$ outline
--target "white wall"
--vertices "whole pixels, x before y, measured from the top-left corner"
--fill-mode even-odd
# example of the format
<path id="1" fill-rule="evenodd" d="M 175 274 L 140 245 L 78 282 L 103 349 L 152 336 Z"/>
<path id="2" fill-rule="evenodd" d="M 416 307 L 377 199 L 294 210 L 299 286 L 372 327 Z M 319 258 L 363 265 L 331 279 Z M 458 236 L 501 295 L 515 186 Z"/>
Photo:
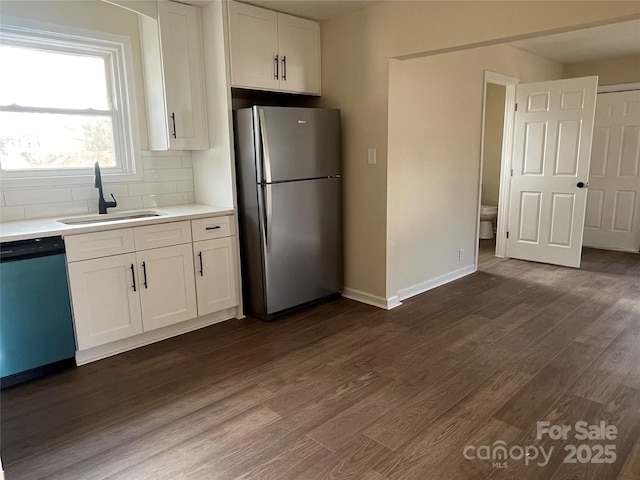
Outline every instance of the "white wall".
<path id="1" fill-rule="evenodd" d="M 640 55 L 631 56 L 618 57 L 564 65 L 563 78 L 572 78 L 597 75 L 599 85 L 611 85 L 640 82 Z"/>
<path id="2" fill-rule="evenodd" d="M 387 232 L 393 236 L 393 227 L 386 221 L 397 213 L 393 210 L 398 202 L 388 190 L 387 175 L 393 175 L 393 166 L 387 166 L 388 109 L 394 101 L 389 98 L 389 58 L 418 55 L 437 50 L 455 49 L 465 45 L 519 38 L 543 32 L 556 32 L 584 26 L 610 23 L 617 19 L 637 18 L 640 14 L 640 2 L 608 1 L 558 1 L 550 2 L 528 1 L 513 2 L 495 1 L 469 2 L 393 1 L 380 3 L 322 22 L 322 104 L 341 108 L 343 123 L 344 206 L 345 220 L 345 287 L 384 301 L 391 281 L 388 270 L 395 260 L 389 257 Z M 367 151 L 369 147 L 377 147 L 377 165 L 367 165 Z M 450 216 L 449 222 L 464 221 Z M 408 241 L 419 242 L 419 237 Z"/>
<path id="3" fill-rule="evenodd" d="M 196 185 L 196 202 L 205 204 L 232 207 L 236 206 L 233 139 L 230 82 L 229 73 L 226 68 L 227 62 L 227 36 L 225 19 L 227 14 L 226 3 L 219 1 L 213 1 L 200 9 L 203 35 L 207 104 L 210 149 L 193 153 L 194 178 Z"/>
<path id="4" fill-rule="evenodd" d="M 477 220 L 484 71 L 488 70 L 530 82 L 562 78 L 562 65 L 508 46 L 499 45 L 407 60 L 392 60 L 390 64 L 389 99 L 388 208 L 388 298 L 397 295 L 402 299 L 473 271 Z M 464 249 L 464 260 L 459 260 L 459 249 Z"/>

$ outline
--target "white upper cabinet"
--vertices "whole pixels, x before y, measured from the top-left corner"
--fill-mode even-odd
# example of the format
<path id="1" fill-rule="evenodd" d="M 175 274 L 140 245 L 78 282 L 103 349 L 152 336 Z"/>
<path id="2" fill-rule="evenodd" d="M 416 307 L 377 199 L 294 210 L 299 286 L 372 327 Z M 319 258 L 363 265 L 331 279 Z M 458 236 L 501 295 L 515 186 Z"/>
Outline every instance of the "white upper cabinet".
<path id="1" fill-rule="evenodd" d="M 229 28 L 231 39 L 230 43 L 232 72 L 232 85 L 271 90 L 280 90 L 279 71 L 277 13 L 272 11 L 234 2 L 229 2 Z"/>
<path id="2" fill-rule="evenodd" d="M 278 13 L 278 40 L 282 66 L 280 88 L 285 91 L 320 94 L 320 33 L 318 23 L 292 16 Z"/>
<path id="3" fill-rule="evenodd" d="M 158 19 L 140 16 L 140 21 L 149 130 L 149 142 L 151 150 L 201 150 L 209 148 L 205 100 L 204 67 L 199 9 L 193 6 L 167 1 L 158 2 Z"/>
<path id="4" fill-rule="evenodd" d="M 320 32 L 318 23 L 308 20 L 236 2 L 229 2 L 229 21 L 231 76 L 232 86 L 238 87 L 320 95 Z"/>

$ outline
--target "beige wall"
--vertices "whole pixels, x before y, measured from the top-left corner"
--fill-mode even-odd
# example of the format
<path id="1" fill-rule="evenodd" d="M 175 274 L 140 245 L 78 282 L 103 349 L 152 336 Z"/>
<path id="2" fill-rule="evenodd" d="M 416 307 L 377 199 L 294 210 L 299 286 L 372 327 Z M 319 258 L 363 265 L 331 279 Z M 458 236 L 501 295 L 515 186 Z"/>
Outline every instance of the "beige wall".
<path id="1" fill-rule="evenodd" d="M 21 0 L 2 0 L 0 7 L 0 13 L 3 17 L 8 16 L 18 17 L 36 21 L 116 34 L 129 37 L 132 51 L 133 71 L 135 82 L 136 103 L 141 145 L 142 150 L 148 149 L 148 134 L 141 54 L 140 39 L 138 24 L 138 16 L 130 10 L 98 0 L 85 0 L 81 1 L 61 0 L 54 1 L 40 0 L 27 1 Z"/>
<path id="2" fill-rule="evenodd" d="M 455 272 L 468 273 L 474 266 L 473 252 L 476 244 L 477 210 L 479 181 L 483 88 L 484 70 L 519 78 L 523 83 L 561 78 L 562 65 L 505 45 L 500 45 L 402 61 L 391 61 L 389 92 L 388 214 L 388 294 L 402 297 L 438 283 Z M 459 249 L 464 249 L 464 260 L 459 260 Z"/>
<path id="3" fill-rule="evenodd" d="M 596 75 L 599 75 L 599 85 L 610 85 L 640 82 L 640 55 L 621 57 L 564 65 L 563 78 L 571 78 Z"/>
<path id="4" fill-rule="evenodd" d="M 469 2 L 393 1 L 373 5 L 322 23 L 323 104 L 341 108 L 344 128 L 345 266 L 345 287 L 382 298 L 394 293 L 387 286 L 388 265 L 394 260 L 387 258 L 387 232 L 392 233 L 386 220 L 397 213 L 391 208 L 398 200 L 387 195 L 387 151 L 389 90 L 389 58 L 419 54 L 441 49 L 456 49 L 463 45 L 517 38 L 538 33 L 567 30 L 580 26 L 610 23 L 613 19 L 640 17 L 640 2 L 593 1 Z M 377 148 L 378 165 L 367 165 L 367 150 L 370 146 Z M 465 220 L 455 218 L 450 220 L 457 223 Z"/>
<path id="5" fill-rule="evenodd" d="M 482 176 L 482 189 L 481 202 L 483 205 L 498 206 L 502 148 L 504 117 L 506 86 L 488 83 L 485 96 L 484 125 L 483 161 Z"/>

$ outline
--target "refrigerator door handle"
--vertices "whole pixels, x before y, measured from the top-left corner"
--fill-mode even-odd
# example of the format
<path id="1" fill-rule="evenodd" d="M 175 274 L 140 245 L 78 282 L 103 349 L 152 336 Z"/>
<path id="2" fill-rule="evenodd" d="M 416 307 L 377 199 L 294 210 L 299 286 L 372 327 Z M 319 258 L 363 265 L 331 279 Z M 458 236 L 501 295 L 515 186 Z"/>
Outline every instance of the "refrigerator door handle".
<path id="1" fill-rule="evenodd" d="M 260 193 L 258 197 L 258 202 L 259 222 L 261 226 L 262 247 L 265 254 L 270 252 L 271 239 L 272 209 L 272 200 L 271 185 L 263 183 L 259 183 Z"/>
<path id="2" fill-rule="evenodd" d="M 266 239 L 265 246 L 267 252 L 270 252 L 271 239 L 272 227 L 272 215 L 273 213 L 271 185 L 265 185 L 264 189 L 265 193 L 265 233 Z"/>
<path id="3" fill-rule="evenodd" d="M 264 174 L 264 181 L 267 183 L 271 183 L 272 179 L 271 170 L 271 165 L 269 151 L 268 141 L 267 136 L 265 114 L 263 109 L 259 109 L 259 115 L 260 131 L 262 139 L 263 158 Z"/>

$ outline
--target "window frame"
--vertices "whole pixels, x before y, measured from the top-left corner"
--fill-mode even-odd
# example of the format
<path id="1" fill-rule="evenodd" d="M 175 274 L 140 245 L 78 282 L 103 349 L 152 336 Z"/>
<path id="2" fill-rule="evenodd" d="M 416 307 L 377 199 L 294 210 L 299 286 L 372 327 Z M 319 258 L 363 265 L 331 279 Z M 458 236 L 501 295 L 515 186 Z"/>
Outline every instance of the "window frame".
<path id="1" fill-rule="evenodd" d="M 131 43 L 128 37 L 110 33 L 8 17 L 3 17 L 0 24 L 0 43 L 13 46 L 52 52 L 91 56 L 102 56 L 105 60 L 105 74 L 111 110 L 10 106 L 0 107 L 2 111 L 62 113 L 111 117 L 113 128 L 114 154 L 116 161 L 116 167 L 103 167 L 102 172 L 104 182 L 134 181 L 142 179 L 141 154 L 138 127 Z M 0 186 L 4 188 L 88 183 L 93 180 L 93 167 L 0 170 Z"/>

